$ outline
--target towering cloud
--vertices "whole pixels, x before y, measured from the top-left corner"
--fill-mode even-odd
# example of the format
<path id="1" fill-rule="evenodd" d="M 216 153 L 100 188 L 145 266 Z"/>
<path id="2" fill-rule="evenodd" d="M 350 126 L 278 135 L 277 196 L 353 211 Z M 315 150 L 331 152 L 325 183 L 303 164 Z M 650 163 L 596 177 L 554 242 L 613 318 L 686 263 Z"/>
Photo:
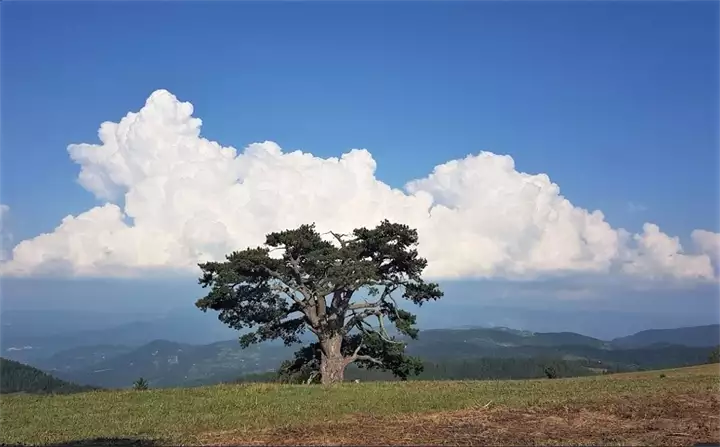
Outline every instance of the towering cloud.
<path id="1" fill-rule="evenodd" d="M 375 177 L 376 164 L 368 150 L 353 150 L 337 158 L 320 158 L 298 151 L 286 154 L 273 142 L 251 144 L 240 153 L 232 147 L 225 147 L 200 137 L 201 120 L 192 116 L 194 108 L 163 89 L 153 93 L 139 112 L 127 114 L 119 123 L 103 122 L 98 133 L 102 144 L 71 144 L 67 152 L 80 167 L 79 184 L 107 203 L 78 215 L 66 217 L 54 231 L 19 243 L 2 267 L 5 275 L 27 275 L 56 272 L 78 275 L 123 275 L 158 268 L 195 270 L 197 262 L 222 258 L 227 252 L 262 243 L 265 233 L 315 221 L 320 230 L 348 231 L 359 226 L 372 226 L 385 217 L 419 229 L 421 254 L 429 260 L 427 273 L 436 278 L 485 277 L 522 277 L 569 272 L 614 273 L 654 278 L 713 279 L 712 253 L 716 252 L 718 234 L 697 229 L 693 236 L 699 251 L 695 254 L 685 253 L 676 238 L 669 237 L 653 224 L 645 224 L 642 234 L 630 235 L 609 225 L 600 211 L 589 212 L 570 203 L 547 175 L 517 172 L 512 157 L 485 152 L 438 165 L 429 176 L 409 182 L 403 191 L 389 187 Z"/>

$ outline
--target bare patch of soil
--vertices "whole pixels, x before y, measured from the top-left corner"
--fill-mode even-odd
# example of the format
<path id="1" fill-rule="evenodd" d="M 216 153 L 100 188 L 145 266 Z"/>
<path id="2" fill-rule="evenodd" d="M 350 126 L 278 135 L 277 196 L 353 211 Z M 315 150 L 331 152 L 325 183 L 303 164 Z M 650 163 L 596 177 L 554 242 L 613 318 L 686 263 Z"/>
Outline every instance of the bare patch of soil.
<path id="1" fill-rule="evenodd" d="M 459 411 L 424 414 L 412 414 L 378 417 L 366 414 L 357 414 L 306 426 L 291 426 L 256 432 L 240 432 L 207 433 L 200 439 L 204 444 L 263 445 L 472 445 L 620 445 L 689 446 L 701 443 L 720 443 L 720 396 L 715 393 L 700 394 L 668 394 L 641 400 L 618 400 L 583 406 L 550 406 L 523 408 L 487 407 Z"/>

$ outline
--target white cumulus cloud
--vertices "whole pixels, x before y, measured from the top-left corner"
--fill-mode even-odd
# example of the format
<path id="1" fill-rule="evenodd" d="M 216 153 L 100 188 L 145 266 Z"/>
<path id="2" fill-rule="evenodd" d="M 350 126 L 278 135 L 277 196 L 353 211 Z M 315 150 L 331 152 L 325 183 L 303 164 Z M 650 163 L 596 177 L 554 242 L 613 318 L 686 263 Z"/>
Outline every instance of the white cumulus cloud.
<path id="1" fill-rule="evenodd" d="M 71 158 L 80 165 L 79 183 L 105 203 L 76 216 L 67 216 L 53 232 L 20 242 L 2 267 L 4 275 L 31 275 L 59 271 L 77 276 L 90 275 L 112 276 L 151 269 L 180 269 L 197 273 L 197 262 L 222 259 L 227 252 L 263 243 L 265 233 L 315 222 L 319 229 L 346 232 L 358 226 L 372 226 L 385 218 L 418 228 L 421 253 L 429 261 L 427 275 L 437 278 L 486 277 L 523 277 L 567 272 L 618 273 L 649 278 L 715 279 L 711 246 L 717 247 L 718 234 L 698 229 L 692 236 L 699 249 L 696 253 L 685 253 L 677 238 L 666 235 L 654 224 L 645 224 L 642 234 L 630 235 L 609 225 L 601 212 L 582 209 L 569 202 L 547 175 L 517 172 L 512 157 L 483 152 L 437 166 L 427 177 L 410 181 L 403 190 L 393 189 L 375 177 L 376 162 L 366 149 L 354 149 L 337 158 L 322 158 L 298 151 L 286 153 L 273 141 L 251 144 L 241 152 L 200 137 L 201 119 L 193 117 L 193 106 L 162 89 L 153 93 L 138 113 L 129 113 L 117 123 L 105 122 L 99 127 L 100 144 L 74 144 L 67 147 Z"/>
<path id="2" fill-rule="evenodd" d="M 625 272 L 651 278 L 671 276 L 681 278 L 704 277 L 713 278 L 713 267 L 710 257 L 705 254 L 691 255 L 683 255 L 683 249 L 678 238 L 669 236 L 661 231 L 656 224 L 645 223 L 643 227 L 643 233 L 634 235 L 633 238 L 636 243 L 636 248 L 630 250 L 623 268 Z"/>
<path id="3" fill-rule="evenodd" d="M 704 230 L 697 229 L 691 233 L 691 237 L 694 243 L 700 252 L 708 254 L 716 263 L 720 256 L 720 233 L 716 233 Z"/>

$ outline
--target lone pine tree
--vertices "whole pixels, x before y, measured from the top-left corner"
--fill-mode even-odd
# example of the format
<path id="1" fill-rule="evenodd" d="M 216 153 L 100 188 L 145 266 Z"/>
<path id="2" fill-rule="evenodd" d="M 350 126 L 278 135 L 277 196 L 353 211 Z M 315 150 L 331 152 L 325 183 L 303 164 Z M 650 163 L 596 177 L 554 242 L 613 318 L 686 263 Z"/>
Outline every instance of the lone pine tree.
<path id="1" fill-rule="evenodd" d="M 360 367 L 384 369 L 403 379 L 423 371 L 420 359 L 404 356 L 404 343 L 388 335 L 384 323 L 386 317 L 400 333 L 415 339 L 418 334 L 415 315 L 399 307 L 397 298 L 408 300 L 419 306 L 429 300 L 435 300 L 443 296 L 437 284 L 424 282 L 421 275 L 428 262 L 419 256 L 416 249 L 418 238 L 416 230 L 385 220 L 373 229 L 357 228 L 349 235 L 327 232 L 329 241 L 316 231 L 314 224 L 268 234 L 264 246 L 231 253 L 224 262 L 209 262 L 199 265 L 203 273 L 198 283 L 211 291 L 195 303 L 203 311 L 210 309 L 219 311 L 218 319 L 234 329 L 252 328 L 256 330 L 239 337 L 242 347 L 272 339 L 281 339 L 288 345 L 301 342 L 300 337 L 307 329 L 317 337 L 317 342 L 298 350 L 294 360 L 285 363 L 282 368 L 289 374 L 310 370 L 324 385 L 342 381 L 346 366 L 354 362 Z M 365 298 L 356 297 L 362 289 Z"/>

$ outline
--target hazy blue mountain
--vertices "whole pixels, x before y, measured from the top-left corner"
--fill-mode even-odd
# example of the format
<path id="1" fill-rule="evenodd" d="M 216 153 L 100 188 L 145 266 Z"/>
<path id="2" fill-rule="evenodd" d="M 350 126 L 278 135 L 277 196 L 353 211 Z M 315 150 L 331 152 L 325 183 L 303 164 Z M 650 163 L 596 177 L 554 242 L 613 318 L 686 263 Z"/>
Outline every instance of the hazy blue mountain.
<path id="1" fill-rule="evenodd" d="M 106 324 L 105 328 L 48 334 L 39 334 L 35 332 L 30 335 L 27 329 L 21 331 L 17 329 L 15 324 L 5 326 L 2 335 L 2 356 L 25 363 L 35 364 L 41 359 L 46 359 L 59 352 L 75 348 L 100 344 L 136 347 L 158 339 L 164 339 L 179 343 L 202 344 L 225 340 L 237 336 L 238 332 L 230 329 L 218 322 L 215 315 L 203 313 L 197 310 L 193 312 L 185 311 L 171 313 L 146 320 L 130 322 L 114 326 Z M 3 314 L 3 323 L 8 319 Z"/>
<path id="2" fill-rule="evenodd" d="M 716 288 L 712 287 L 679 295 L 673 291 L 655 291 L 630 295 L 626 289 L 618 290 L 607 284 L 594 284 L 593 289 L 602 296 L 602 300 L 562 300 L 557 297 L 557 284 L 547 281 L 529 283 L 499 280 L 441 281 L 445 299 L 421 307 L 407 306 L 408 310 L 417 313 L 419 326 L 423 330 L 470 326 L 494 327 L 501 326 L 536 332 L 574 332 L 605 340 L 629 335 L 647 329 L 686 327 L 719 323 L 720 307 Z M 123 279 L 78 279 L 71 281 L 47 278 L 4 278 L 1 284 L 0 304 L 3 314 L 2 338 L 6 339 L 5 325 L 9 324 L 15 333 L 25 331 L 22 336 L 56 334 L 117 327 L 132 322 L 174 317 L 175 313 L 196 315 L 200 323 L 185 325 L 186 338 L 157 334 L 144 342 L 157 338 L 199 344 L 234 338 L 233 334 L 217 321 L 215 311 L 204 315 L 192 304 L 206 292 L 197 283 L 197 277 L 193 276 Z M 209 340 L 203 338 L 207 332 L 227 330 L 223 336 Z M 100 338 L 94 342 L 105 344 L 125 344 L 120 341 Z M 28 317 L 16 322 L 14 311 L 24 312 Z M 182 309 L 182 311 L 166 315 L 169 309 Z"/>
<path id="3" fill-rule="evenodd" d="M 94 345 L 92 346 L 81 346 L 58 352 L 47 358 L 35 360 L 33 364 L 39 368 L 47 370 L 62 371 L 89 369 L 108 360 L 130 352 L 137 348 L 128 346 L 118 345 Z"/>
<path id="4" fill-rule="evenodd" d="M 0 334 L 3 338 L 8 337 L 12 338 L 46 336 L 52 336 L 64 333 L 96 330 L 100 330 L 137 321 L 145 321 L 158 318 L 154 316 L 137 312 L 105 312 L 85 310 L 56 309 L 48 310 L 15 310 L 3 308 L 2 321 L 0 325 Z"/>
<path id="5" fill-rule="evenodd" d="M 278 367 L 282 361 L 292 356 L 294 349 L 275 343 L 255 345 L 243 350 L 236 340 L 212 343 L 207 345 L 194 345 L 178 343 L 165 340 L 157 340 L 133 349 L 115 349 L 116 356 L 107 357 L 108 347 L 98 347 L 94 353 L 91 347 L 85 347 L 85 358 L 98 359 L 101 352 L 106 358 L 88 365 L 76 361 L 74 369 L 66 360 L 59 364 L 54 364 L 50 361 L 42 361 L 44 368 L 61 378 L 81 383 L 105 387 L 129 387 L 139 377 L 145 378 L 152 387 L 187 386 L 225 381 L 242 375 L 268 371 Z M 54 355 L 55 359 L 67 359 L 73 357 L 64 352 Z"/>
<path id="6" fill-rule="evenodd" d="M 566 346 L 586 346 L 600 349 L 608 347 L 608 342 L 574 333 L 565 332 L 553 333 L 535 333 L 527 331 L 519 331 L 506 328 L 471 328 L 467 329 L 438 329 L 421 331 L 418 340 L 408 340 L 408 354 L 435 358 L 456 357 L 460 355 L 495 356 L 505 357 L 510 356 L 519 356 L 524 357 L 535 356 L 545 350 L 539 348 Z"/>
<path id="7" fill-rule="evenodd" d="M 553 307 L 549 303 L 546 308 L 530 307 L 517 302 L 513 305 L 479 305 L 468 300 L 467 304 L 460 301 L 442 300 L 437 303 L 432 303 L 412 311 L 418 313 L 418 321 L 421 329 L 433 329 L 475 327 L 506 327 L 535 332 L 574 332 L 605 340 L 610 340 L 650 329 L 687 327 L 718 323 L 718 305 L 709 306 L 702 319 L 694 314 L 655 312 L 653 306 L 641 311 L 564 308 Z M 453 293 L 449 288 L 445 294 Z"/>
<path id="8" fill-rule="evenodd" d="M 276 369 L 283 360 L 289 359 L 299 346 L 287 347 L 276 341 L 242 349 L 236 340 L 197 345 L 161 340 L 156 340 L 138 347 L 98 345 L 70 349 L 32 363 L 64 380 L 104 387 L 129 387 L 139 376 L 147 379 L 152 387 L 189 386 L 226 381 L 250 374 L 258 374 Z M 421 331 L 418 340 L 407 340 L 407 352 L 428 362 L 447 364 L 480 359 L 552 359 L 591 365 L 598 369 L 623 370 L 651 369 L 699 364 L 707 360 L 710 349 L 703 346 L 662 345 L 656 344 L 630 349 L 625 349 L 606 341 L 571 332 L 537 333 L 502 328 L 441 329 Z M 697 328 L 683 328 L 675 330 L 684 333 Z"/>
<path id="9" fill-rule="evenodd" d="M 720 325 L 710 325 L 672 329 L 655 329 L 642 331 L 626 337 L 617 338 L 612 341 L 612 345 L 619 348 L 638 348 L 664 344 L 675 345 L 703 347 L 708 347 L 720 345 Z"/>

